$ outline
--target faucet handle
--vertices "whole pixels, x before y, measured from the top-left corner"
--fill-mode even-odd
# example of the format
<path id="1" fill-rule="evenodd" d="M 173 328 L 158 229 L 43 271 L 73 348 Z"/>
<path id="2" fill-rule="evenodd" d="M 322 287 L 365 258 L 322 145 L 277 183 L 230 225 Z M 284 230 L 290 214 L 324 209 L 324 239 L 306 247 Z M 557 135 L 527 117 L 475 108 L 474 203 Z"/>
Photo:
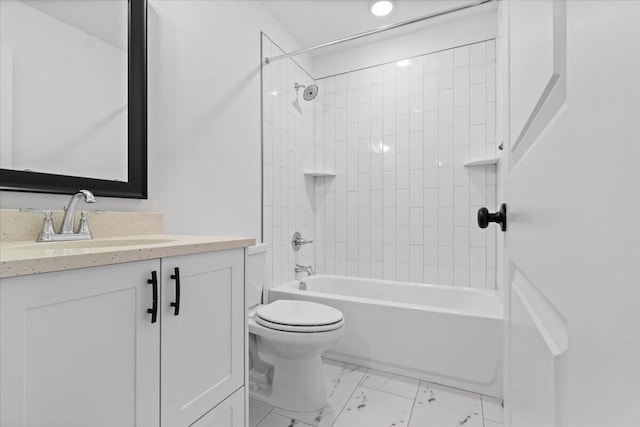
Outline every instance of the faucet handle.
<path id="1" fill-rule="evenodd" d="M 88 212 L 86 211 L 81 211 L 81 217 L 77 233 L 79 234 L 83 234 L 91 236 L 91 234 L 88 223 Z"/>
<path id="2" fill-rule="evenodd" d="M 51 210 L 45 210 L 37 208 L 20 208 L 19 210 L 20 212 L 31 213 L 40 213 L 46 216 L 49 215 L 51 215 Z"/>
<path id="3" fill-rule="evenodd" d="M 52 236 L 56 234 L 53 226 L 52 217 L 52 210 L 45 210 L 34 208 L 21 208 L 20 211 L 23 212 L 39 213 L 44 215 L 44 219 L 42 228 L 39 235 L 37 239 L 38 242 L 45 241 L 52 241 Z"/>
<path id="4" fill-rule="evenodd" d="M 294 251 L 299 251 L 302 246 L 308 244 L 313 243 L 313 240 L 308 240 L 304 239 L 298 231 L 296 231 L 293 236 L 292 239 L 291 244 Z"/>

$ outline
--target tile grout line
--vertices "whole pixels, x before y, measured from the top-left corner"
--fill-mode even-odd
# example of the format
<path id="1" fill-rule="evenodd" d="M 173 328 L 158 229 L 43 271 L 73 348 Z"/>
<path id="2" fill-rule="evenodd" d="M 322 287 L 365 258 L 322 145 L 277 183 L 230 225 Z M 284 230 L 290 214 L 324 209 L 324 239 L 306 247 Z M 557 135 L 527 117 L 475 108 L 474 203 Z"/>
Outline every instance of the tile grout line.
<path id="1" fill-rule="evenodd" d="M 413 414 L 413 412 L 417 403 L 417 400 L 420 389 L 420 386 L 423 381 L 419 379 L 418 383 L 418 387 L 417 387 L 413 402 L 413 403 L 410 414 L 409 419 L 407 423 L 407 427 L 410 427 L 411 425 L 411 421 Z"/>
<path id="2" fill-rule="evenodd" d="M 268 412 L 262 417 L 260 419 L 255 425 L 255 427 L 259 427 L 259 424 L 270 414 L 274 412 L 273 409 L 273 407 L 269 406 L 270 408 Z"/>
<path id="3" fill-rule="evenodd" d="M 388 374 L 392 375 L 394 377 L 406 378 L 418 381 L 418 388 L 421 380 L 415 378 L 394 374 L 390 372 L 375 369 L 371 368 L 367 368 L 367 370 L 358 384 L 358 385 L 366 388 L 370 390 L 374 390 L 380 392 L 390 394 L 395 396 L 402 397 L 408 399 L 412 398 L 406 396 L 372 387 L 367 385 L 363 384 L 368 374 L 371 370 Z M 389 381 L 393 380 L 393 378 L 390 378 Z"/>
<path id="4" fill-rule="evenodd" d="M 334 426 L 337 421 L 354 394 L 360 384 L 360 382 L 358 382 L 358 383 L 352 392 L 346 400 L 344 404 L 336 416 L 336 417 L 331 424 L 332 427 Z M 368 369 L 364 372 L 363 377 L 364 378 L 368 372 L 369 372 L 370 368 L 366 368 Z M 353 366 L 357 366 L 359 365 L 355 365 Z"/>
<path id="5" fill-rule="evenodd" d="M 376 391 L 382 393 L 388 394 L 393 396 L 400 397 L 406 399 L 411 400 L 412 398 L 405 395 L 400 395 L 402 394 L 395 393 L 377 388 L 376 388 L 359 383 L 358 386 L 366 388 L 366 389 Z"/>

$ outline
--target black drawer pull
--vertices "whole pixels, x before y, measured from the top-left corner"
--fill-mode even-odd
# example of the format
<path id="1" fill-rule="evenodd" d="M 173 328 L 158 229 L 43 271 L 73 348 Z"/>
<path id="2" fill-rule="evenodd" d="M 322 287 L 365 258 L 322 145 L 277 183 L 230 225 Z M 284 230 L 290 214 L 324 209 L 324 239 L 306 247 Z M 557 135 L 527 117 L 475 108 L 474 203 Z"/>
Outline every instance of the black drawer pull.
<path id="1" fill-rule="evenodd" d="M 151 279 L 147 279 L 147 283 L 152 285 L 152 297 L 153 301 L 152 304 L 152 308 L 147 309 L 147 313 L 151 314 L 151 323 L 156 323 L 157 319 L 158 303 L 158 291 L 157 272 L 152 270 L 151 275 Z"/>
<path id="2" fill-rule="evenodd" d="M 174 314 L 176 317 L 179 313 L 181 296 L 180 293 L 181 289 L 180 282 L 180 272 L 178 267 L 174 267 L 174 273 L 169 277 L 175 281 L 175 295 L 176 301 L 170 304 L 174 309 Z"/>

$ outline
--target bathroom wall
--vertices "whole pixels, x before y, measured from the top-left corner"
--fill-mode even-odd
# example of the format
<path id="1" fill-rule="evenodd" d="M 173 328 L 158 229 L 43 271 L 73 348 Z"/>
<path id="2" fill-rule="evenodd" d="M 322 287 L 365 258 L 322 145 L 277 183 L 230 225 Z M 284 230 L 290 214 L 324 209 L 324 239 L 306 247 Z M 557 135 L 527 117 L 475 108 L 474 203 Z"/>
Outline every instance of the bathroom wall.
<path id="1" fill-rule="evenodd" d="M 464 168 L 464 161 L 495 155 L 495 39 L 318 80 L 320 93 L 316 101 L 315 122 L 315 168 L 336 171 L 336 178 L 317 178 L 315 186 L 315 217 L 316 263 L 319 271 L 346 275 L 485 288 L 496 288 L 496 228 L 481 230 L 476 223 L 476 212 L 482 205 L 495 210 L 496 187 L 495 166 Z"/>
<path id="2" fill-rule="evenodd" d="M 386 32 L 326 49 L 321 49 L 314 53 L 315 78 L 321 78 L 374 66 L 390 62 L 477 42 L 495 38 L 497 23 L 497 2 L 491 2 L 476 7 L 451 14 L 431 19 L 402 28 Z"/>
<path id="3" fill-rule="evenodd" d="M 293 280 L 295 264 L 313 264 L 315 252 L 313 244 L 302 247 L 300 251 L 294 252 L 291 245 L 292 236 L 297 230 L 305 237 L 311 239 L 314 234 L 314 191 L 313 178 L 304 176 L 303 172 L 312 169 L 314 164 L 313 125 L 314 103 L 303 99 L 303 88 L 297 94 L 294 88 L 295 83 L 306 85 L 314 84 L 312 77 L 292 59 L 286 59 L 263 65 L 263 114 L 264 216 L 263 221 L 264 241 L 271 249 L 267 256 L 267 286 Z M 282 50 L 265 35 L 262 36 L 263 56 L 269 57 L 282 54 Z"/>
<path id="4" fill-rule="evenodd" d="M 148 31 L 149 175 L 149 200 L 137 200 L 98 197 L 94 209 L 156 211 L 165 212 L 165 228 L 168 233 L 238 235 L 260 238 L 261 221 L 261 169 L 260 146 L 261 127 L 260 90 L 260 32 L 265 31 L 277 40 L 283 49 L 292 50 L 301 47 L 258 1 L 217 1 L 151 0 L 149 4 Z M 34 207 L 59 209 L 67 203 L 70 196 L 2 191 L 0 195 L 0 208 Z M 299 56 L 298 61 L 304 64 L 307 59 Z"/>

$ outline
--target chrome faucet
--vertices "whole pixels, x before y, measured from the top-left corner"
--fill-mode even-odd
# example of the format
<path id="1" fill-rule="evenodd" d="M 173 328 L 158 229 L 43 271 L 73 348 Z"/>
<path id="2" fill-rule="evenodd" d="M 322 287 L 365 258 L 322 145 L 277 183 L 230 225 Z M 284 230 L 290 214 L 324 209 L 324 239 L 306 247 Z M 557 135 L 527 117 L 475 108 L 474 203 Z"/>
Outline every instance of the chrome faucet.
<path id="1" fill-rule="evenodd" d="M 19 211 L 39 213 L 44 215 L 44 220 L 42 228 L 36 242 L 43 242 L 66 241 L 77 240 L 87 240 L 92 239 L 92 235 L 89 229 L 88 220 L 88 212 L 81 212 L 81 218 L 77 233 L 74 231 L 75 212 L 79 201 L 83 198 L 86 203 L 95 203 L 95 196 L 89 190 L 81 190 L 73 195 L 65 210 L 64 218 L 61 225 L 59 233 L 56 233 L 53 225 L 52 214 L 51 210 L 44 210 L 33 208 L 23 208 Z"/>
<path id="2" fill-rule="evenodd" d="M 295 273 L 296 273 L 306 272 L 308 277 L 309 276 L 315 275 L 315 271 L 313 269 L 311 265 L 306 266 L 298 264 L 296 264 L 295 269 Z"/>
<path id="3" fill-rule="evenodd" d="M 75 221 L 75 214 L 77 206 L 80 200 L 84 198 L 84 203 L 94 203 L 95 199 L 94 195 L 88 190 L 79 190 L 79 192 L 73 195 L 70 200 L 68 204 L 65 208 L 65 212 L 63 220 L 60 229 L 59 234 L 76 234 L 73 229 Z"/>

